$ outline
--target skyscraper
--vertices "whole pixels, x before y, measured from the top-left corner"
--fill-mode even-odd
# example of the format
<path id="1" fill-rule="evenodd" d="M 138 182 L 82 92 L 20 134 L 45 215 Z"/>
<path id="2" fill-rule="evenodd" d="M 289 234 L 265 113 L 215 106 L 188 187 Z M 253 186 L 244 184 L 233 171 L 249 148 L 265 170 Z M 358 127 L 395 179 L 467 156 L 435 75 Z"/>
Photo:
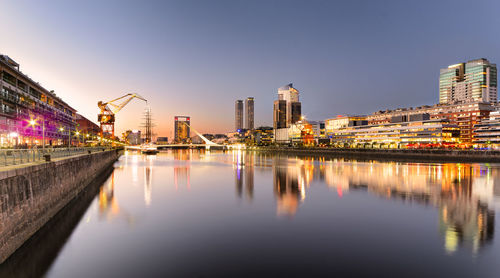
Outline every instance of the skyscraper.
<path id="1" fill-rule="evenodd" d="M 442 103 L 465 102 L 475 101 L 484 102 L 497 102 L 497 69 L 496 64 L 491 63 L 486 59 L 482 58 L 462 63 L 456 64 L 440 70 L 439 89 L 439 102 Z"/>
<path id="2" fill-rule="evenodd" d="M 289 127 L 293 124 L 301 120 L 301 104 L 299 100 L 299 91 L 293 87 L 292 83 L 289 84 L 278 89 L 278 99 L 274 103 L 274 128 L 284 128 Z"/>
<path id="3" fill-rule="evenodd" d="M 175 116 L 174 131 L 174 142 L 177 143 L 187 143 L 190 137 L 190 117 L 188 116 Z"/>
<path id="4" fill-rule="evenodd" d="M 243 129 L 243 101 L 241 100 L 236 100 L 235 105 L 235 130 L 239 130 Z"/>
<path id="5" fill-rule="evenodd" d="M 273 117 L 273 128 L 276 129 L 282 128 L 286 128 L 286 101 L 284 100 L 275 100 L 274 102 Z"/>
<path id="6" fill-rule="evenodd" d="M 254 98 L 252 97 L 248 97 L 245 101 L 245 106 L 246 124 L 245 128 L 251 130 L 255 129 L 254 128 Z"/>

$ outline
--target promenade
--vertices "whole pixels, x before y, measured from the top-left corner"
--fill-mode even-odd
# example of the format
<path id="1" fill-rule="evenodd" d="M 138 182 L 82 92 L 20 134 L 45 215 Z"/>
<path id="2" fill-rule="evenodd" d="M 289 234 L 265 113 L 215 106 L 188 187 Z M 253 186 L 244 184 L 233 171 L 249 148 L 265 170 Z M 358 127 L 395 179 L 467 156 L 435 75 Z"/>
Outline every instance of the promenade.
<path id="1" fill-rule="evenodd" d="M 500 151 L 494 150 L 472 150 L 450 149 L 364 149 L 344 148 L 302 147 L 298 148 L 290 147 L 255 147 L 247 150 L 253 150 L 266 153 L 295 155 L 304 156 L 331 156 L 357 159 L 380 160 L 403 160 L 433 162 L 475 162 L 500 163 Z"/>

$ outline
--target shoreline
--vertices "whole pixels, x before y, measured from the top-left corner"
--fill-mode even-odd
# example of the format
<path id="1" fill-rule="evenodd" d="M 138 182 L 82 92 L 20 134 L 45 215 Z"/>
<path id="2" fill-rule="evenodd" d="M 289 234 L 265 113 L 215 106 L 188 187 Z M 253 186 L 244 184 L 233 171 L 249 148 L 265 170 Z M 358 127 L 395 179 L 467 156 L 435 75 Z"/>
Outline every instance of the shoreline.
<path id="1" fill-rule="evenodd" d="M 468 150 L 425 149 L 421 150 L 383 149 L 343 149 L 321 148 L 276 148 L 272 147 L 268 148 L 259 147 L 254 149 L 247 149 L 247 151 L 254 151 L 264 153 L 294 155 L 320 157 L 345 158 L 363 160 L 397 161 L 408 162 L 467 162 L 490 163 L 500 163 L 500 151 Z"/>

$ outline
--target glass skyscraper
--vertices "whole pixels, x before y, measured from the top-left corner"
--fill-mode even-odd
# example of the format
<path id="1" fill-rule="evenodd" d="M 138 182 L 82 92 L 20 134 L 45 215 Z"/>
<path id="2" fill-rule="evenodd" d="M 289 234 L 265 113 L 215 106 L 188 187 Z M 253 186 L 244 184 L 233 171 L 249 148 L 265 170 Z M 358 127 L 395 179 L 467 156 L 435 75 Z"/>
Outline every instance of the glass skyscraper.
<path id="1" fill-rule="evenodd" d="M 467 102 L 473 101 L 484 102 L 497 102 L 497 69 L 496 64 L 491 63 L 486 59 L 482 58 L 462 63 L 456 64 L 440 70 L 439 89 L 439 102 L 442 103 Z"/>

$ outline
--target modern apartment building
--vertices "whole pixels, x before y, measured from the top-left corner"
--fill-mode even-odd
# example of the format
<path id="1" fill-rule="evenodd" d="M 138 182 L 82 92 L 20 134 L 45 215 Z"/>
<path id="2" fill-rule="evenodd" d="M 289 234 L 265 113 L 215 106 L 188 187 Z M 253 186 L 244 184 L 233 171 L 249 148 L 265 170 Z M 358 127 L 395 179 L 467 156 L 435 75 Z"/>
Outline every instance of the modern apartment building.
<path id="1" fill-rule="evenodd" d="M 245 121 L 246 123 L 245 127 L 246 129 L 253 130 L 254 128 L 254 98 L 252 97 L 248 97 L 245 101 Z"/>
<path id="2" fill-rule="evenodd" d="M 458 102 L 497 102 L 497 69 L 496 64 L 491 63 L 486 59 L 482 58 L 462 63 L 452 65 L 440 70 L 439 87 L 439 103 L 446 104 Z"/>
<path id="3" fill-rule="evenodd" d="M 41 145 L 67 145 L 70 139 L 69 136 L 74 134 L 76 121 L 76 110 L 60 98 L 52 91 L 47 90 L 37 82 L 33 80 L 21 71 L 18 63 L 6 55 L 0 55 L 0 146 L 7 147 Z"/>
<path id="4" fill-rule="evenodd" d="M 236 100 L 235 105 L 235 131 L 243 129 L 243 120 L 244 114 L 243 101 L 241 100 Z"/>

